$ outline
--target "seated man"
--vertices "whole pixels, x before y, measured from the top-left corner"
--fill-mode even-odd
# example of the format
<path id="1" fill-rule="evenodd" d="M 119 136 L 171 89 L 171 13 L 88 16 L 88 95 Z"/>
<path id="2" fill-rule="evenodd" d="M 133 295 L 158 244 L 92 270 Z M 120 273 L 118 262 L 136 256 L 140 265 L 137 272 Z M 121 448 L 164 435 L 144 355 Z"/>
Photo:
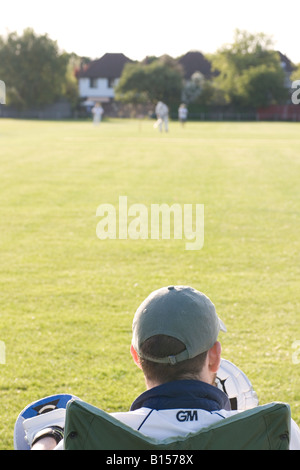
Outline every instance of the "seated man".
<path id="1" fill-rule="evenodd" d="M 169 286 L 153 292 L 139 307 L 134 317 L 131 353 L 135 362 L 143 370 L 147 390 L 138 397 L 131 406 L 130 411 L 114 413 L 112 415 L 134 429 L 146 435 L 160 439 L 175 436 L 184 436 L 191 432 L 197 431 L 240 411 L 231 409 L 230 402 L 226 393 L 216 386 L 217 373 L 220 367 L 221 357 L 221 346 L 218 340 L 219 331 L 227 331 L 224 325 L 218 317 L 213 303 L 202 293 L 190 287 L 178 286 Z M 38 440 L 34 437 L 34 433 L 30 432 L 32 449 L 56 448 L 59 438 L 39 432 Z M 300 430 L 292 420 L 290 449 L 300 449 Z M 256 396 L 253 391 L 253 407 Z"/>

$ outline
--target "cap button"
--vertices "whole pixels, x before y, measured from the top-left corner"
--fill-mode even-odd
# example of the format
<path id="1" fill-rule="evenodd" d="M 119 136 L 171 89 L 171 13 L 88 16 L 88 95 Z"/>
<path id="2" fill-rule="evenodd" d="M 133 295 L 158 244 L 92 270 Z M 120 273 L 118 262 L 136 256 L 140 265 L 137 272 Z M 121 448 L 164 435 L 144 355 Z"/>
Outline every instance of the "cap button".
<path id="1" fill-rule="evenodd" d="M 168 286 L 168 290 L 174 290 L 174 286 L 172 285 L 170 286 Z"/>

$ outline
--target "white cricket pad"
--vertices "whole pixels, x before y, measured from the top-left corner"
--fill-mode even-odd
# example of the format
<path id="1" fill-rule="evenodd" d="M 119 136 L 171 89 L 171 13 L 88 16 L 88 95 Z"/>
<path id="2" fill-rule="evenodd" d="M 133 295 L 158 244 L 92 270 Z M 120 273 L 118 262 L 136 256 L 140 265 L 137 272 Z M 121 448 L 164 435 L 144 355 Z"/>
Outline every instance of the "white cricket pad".
<path id="1" fill-rule="evenodd" d="M 222 358 L 220 367 L 217 373 L 217 378 L 216 382 L 219 389 L 225 392 L 228 396 L 233 410 L 247 410 L 255 407 L 259 404 L 257 395 L 249 379 L 239 368 L 229 361 Z"/>

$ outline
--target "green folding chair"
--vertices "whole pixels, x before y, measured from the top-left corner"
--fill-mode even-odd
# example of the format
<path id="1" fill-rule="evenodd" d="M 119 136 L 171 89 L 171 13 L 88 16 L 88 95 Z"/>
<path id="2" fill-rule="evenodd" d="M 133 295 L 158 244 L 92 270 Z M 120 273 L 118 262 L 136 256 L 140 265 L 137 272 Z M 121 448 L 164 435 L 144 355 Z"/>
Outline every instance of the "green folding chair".
<path id="1" fill-rule="evenodd" d="M 64 445 L 66 450 L 203 450 L 288 450 L 289 446 L 291 413 L 289 405 L 276 402 L 254 408 L 237 414 L 229 418 L 223 419 L 216 423 L 197 432 L 191 433 L 184 437 L 176 437 L 160 440 L 145 436 L 141 432 L 134 430 L 102 410 L 79 400 L 71 400 L 67 406 Z"/>

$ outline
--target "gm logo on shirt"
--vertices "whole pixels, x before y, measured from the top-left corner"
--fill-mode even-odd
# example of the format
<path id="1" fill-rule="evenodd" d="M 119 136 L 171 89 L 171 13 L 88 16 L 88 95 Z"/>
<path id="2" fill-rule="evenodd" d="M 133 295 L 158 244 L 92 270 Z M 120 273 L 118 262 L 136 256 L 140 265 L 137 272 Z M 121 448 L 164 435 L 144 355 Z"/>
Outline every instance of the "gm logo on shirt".
<path id="1" fill-rule="evenodd" d="M 197 410 L 181 410 L 177 412 L 176 416 L 177 420 L 181 422 L 192 421 L 197 421 L 198 419 L 198 415 Z"/>

